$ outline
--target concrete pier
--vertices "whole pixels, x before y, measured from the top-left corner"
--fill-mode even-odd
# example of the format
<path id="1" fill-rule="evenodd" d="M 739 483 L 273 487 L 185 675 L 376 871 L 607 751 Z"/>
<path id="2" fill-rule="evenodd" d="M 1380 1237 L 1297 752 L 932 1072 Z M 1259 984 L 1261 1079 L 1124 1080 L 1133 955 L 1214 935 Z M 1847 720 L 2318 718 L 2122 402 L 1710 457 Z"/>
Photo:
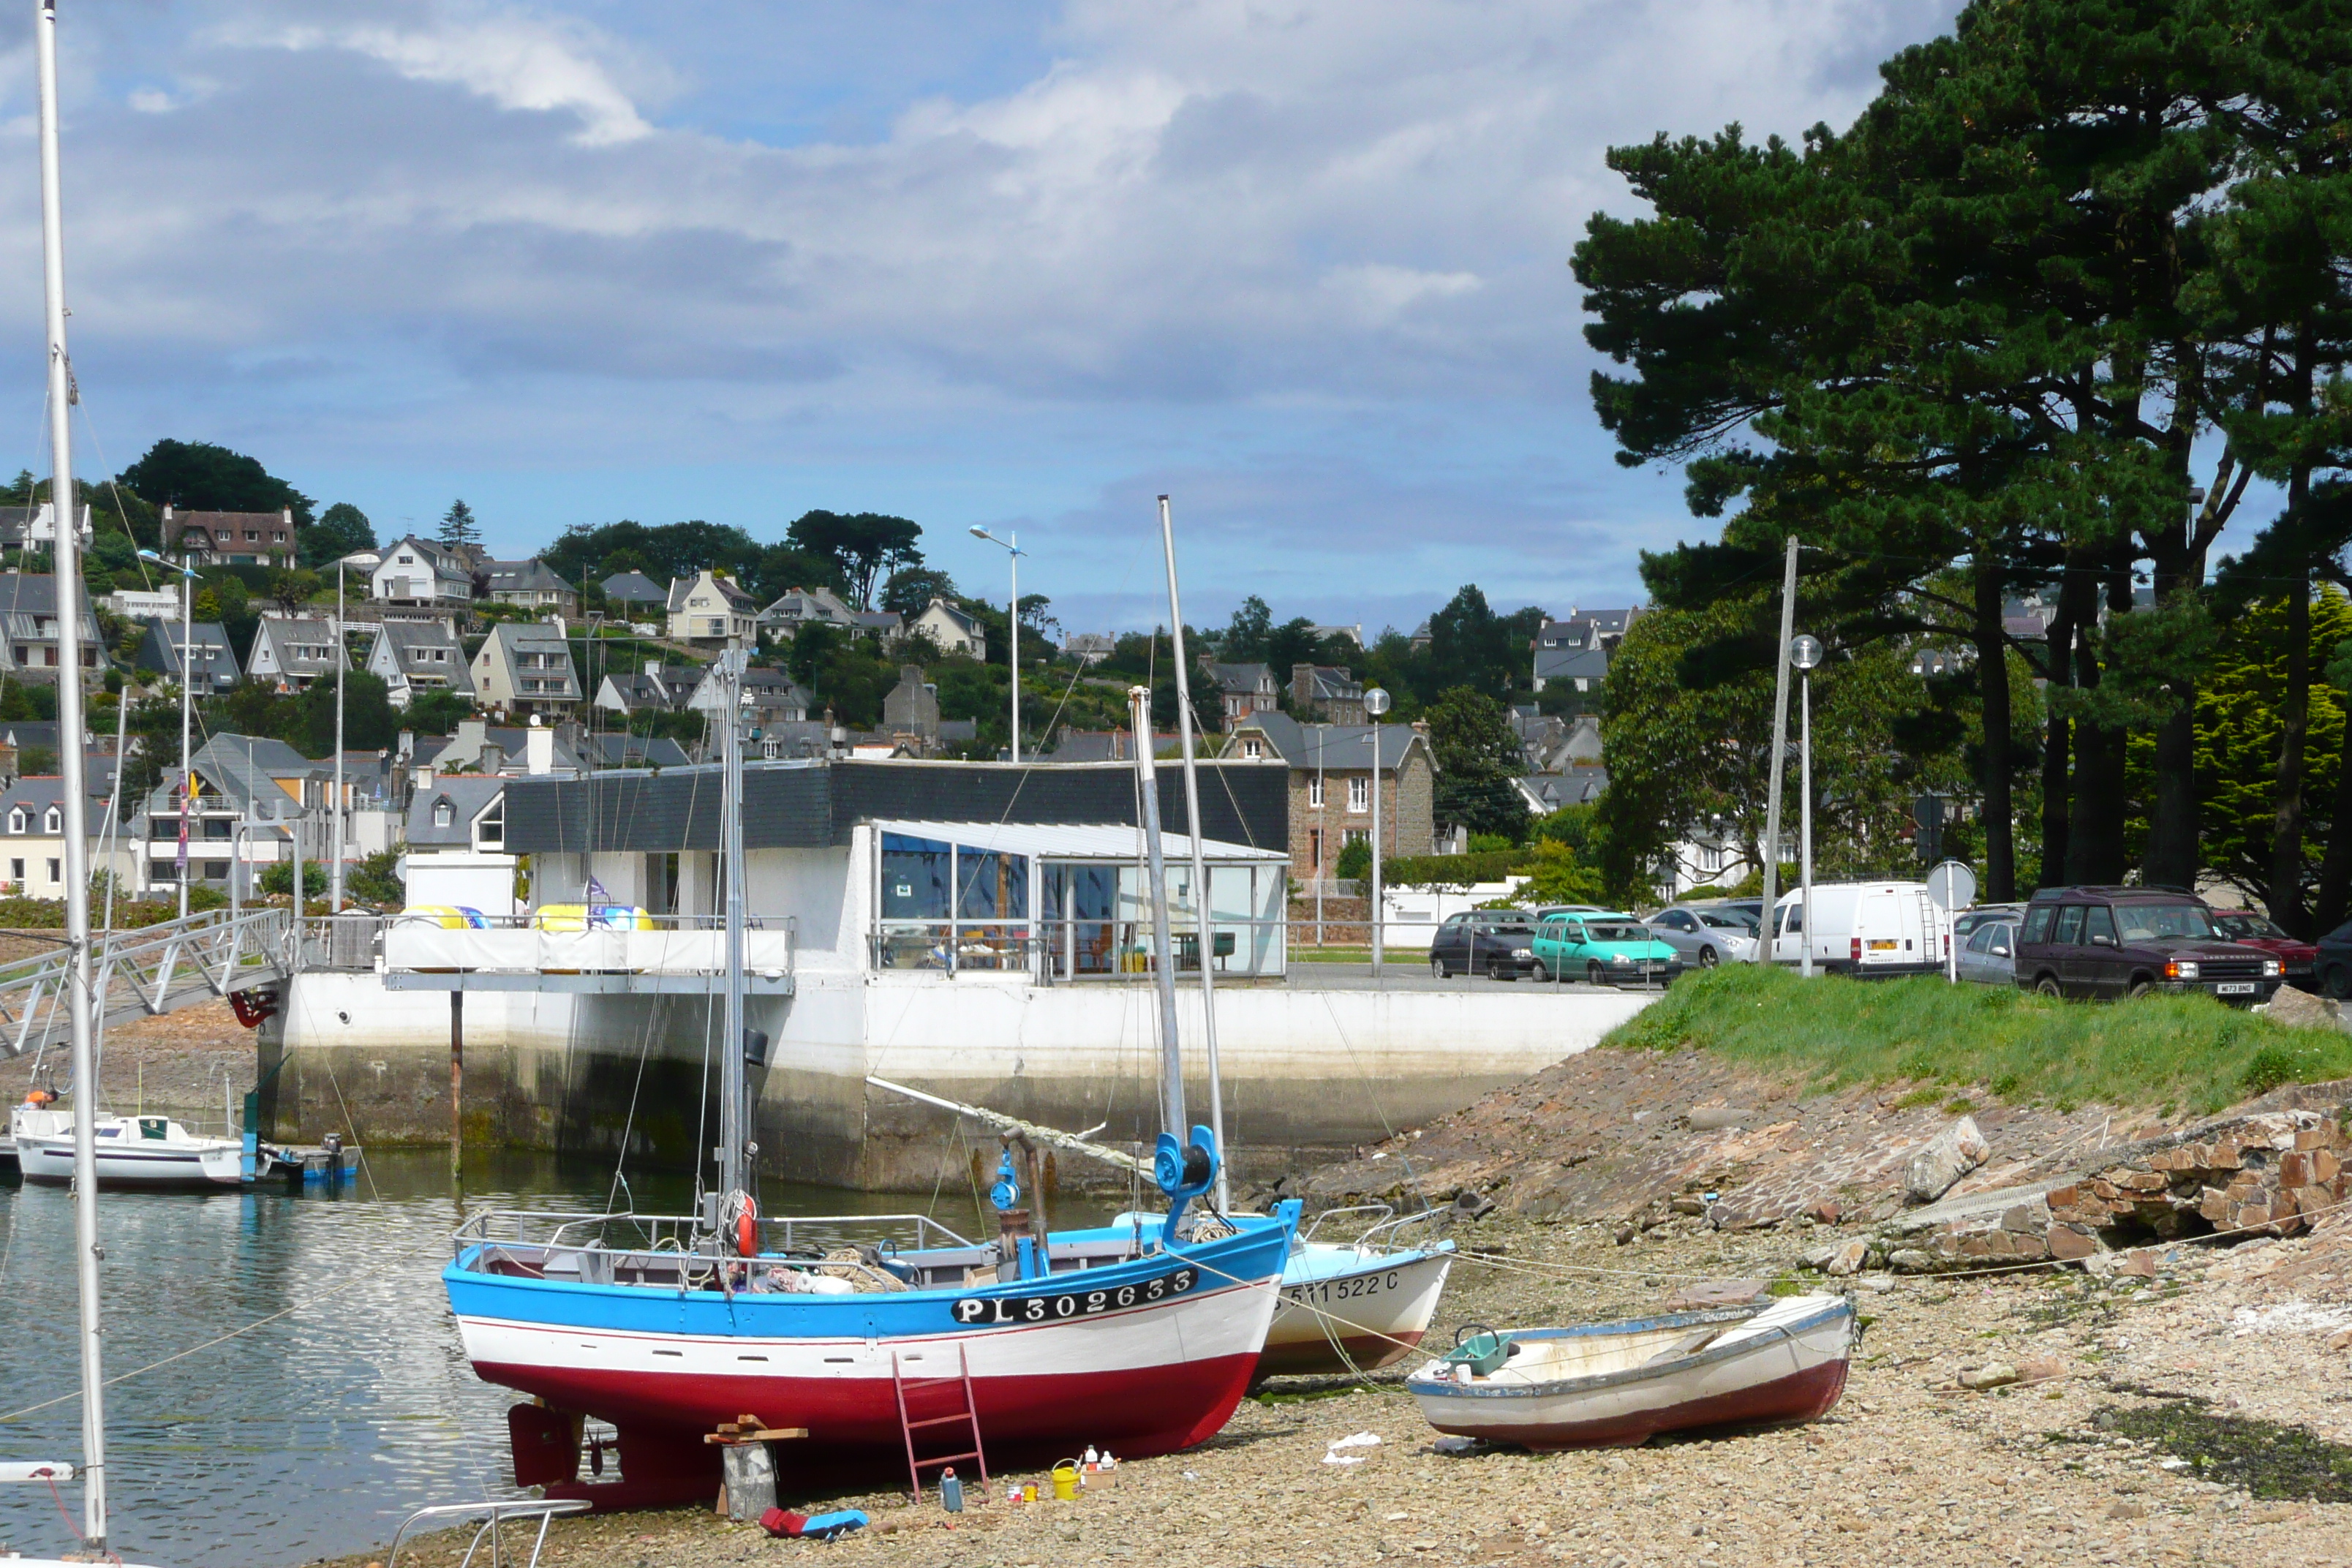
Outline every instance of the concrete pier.
<path id="1" fill-rule="evenodd" d="M 755 1070 L 760 1169 L 775 1177 L 877 1190 L 906 1190 L 963 1177 L 981 1131 L 864 1084 L 867 1073 L 1075 1131 L 1107 1123 L 1104 1141 L 1147 1141 L 1156 1131 L 1153 995 L 1144 984 L 1038 985 L 1023 974 L 801 969 L 793 995 L 751 998 L 749 1023 L 772 1039 L 767 1068 Z M 1292 983 L 1225 987 L 1217 1000 L 1228 1133 L 1244 1177 L 1266 1176 L 1427 1121 L 1593 1044 L 1654 997 L 1647 994 L 1539 986 L 1318 985 Z M 716 1035 L 716 997 L 504 991 L 466 994 L 466 1140 L 609 1159 L 626 1146 L 633 1165 L 686 1168 L 706 1138 L 705 1043 Z M 446 1143 L 449 1133 L 448 994 L 387 989 L 380 973 L 310 972 L 285 988 L 285 1009 L 262 1030 L 266 1124 L 272 1138 L 310 1140 L 339 1130 L 372 1147 Z M 1207 1121 L 1206 1079 L 1196 1068 L 1190 1089 L 1193 1120 Z M 1197 1038 L 1199 996 L 1179 996 L 1187 1040 Z M 1100 1173 L 1061 1162 L 1062 1181 L 1099 1181 Z"/>

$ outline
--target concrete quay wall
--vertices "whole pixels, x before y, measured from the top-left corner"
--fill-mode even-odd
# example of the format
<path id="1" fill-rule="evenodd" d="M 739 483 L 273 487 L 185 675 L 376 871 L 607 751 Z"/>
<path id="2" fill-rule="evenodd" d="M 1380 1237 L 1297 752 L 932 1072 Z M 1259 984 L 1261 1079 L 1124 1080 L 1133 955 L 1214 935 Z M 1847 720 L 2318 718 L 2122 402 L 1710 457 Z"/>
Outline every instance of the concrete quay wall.
<path id="1" fill-rule="evenodd" d="M 760 1168 L 776 1177 L 874 1190 L 908 1190 L 964 1173 L 982 1130 L 864 1084 L 867 1073 L 1074 1131 L 1103 1125 L 1102 1141 L 1146 1142 L 1158 1131 L 1156 997 L 1145 985 L 1039 987 L 1017 977 L 803 972 L 793 997 L 751 999 L 750 1023 L 771 1036 L 768 1067 L 753 1070 Z M 1458 992 L 1231 986 L 1216 998 L 1228 1140 L 1244 1175 L 1265 1176 L 1415 1127 L 1591 1046 L 1653 998 L 1643 994 L 1487 987 Z M 717 1036 L 717 1003 L 701 998 L 474 992 L 465 995 L 464 1136 L 469 1142 L 609 1158 L 626 1146 L 633 1164 L 691 1165 L 705 1117 L 704 1043 Z M 264 1114 L 276 1137 L 310 1139 L 339 1130 L 376 1146 L 446 1143 L 451 1132 L 448 994 L 388 990 L 375 974 L 310 972 L 288 987 L 286 1010 L 263 1027 Z M 1199 995 L 1179 995 L 1192 1121 L 1209 1121 Z M 1103 1173 L 1061 1160 L 1063 1182 L 1102 1180 Z"/>

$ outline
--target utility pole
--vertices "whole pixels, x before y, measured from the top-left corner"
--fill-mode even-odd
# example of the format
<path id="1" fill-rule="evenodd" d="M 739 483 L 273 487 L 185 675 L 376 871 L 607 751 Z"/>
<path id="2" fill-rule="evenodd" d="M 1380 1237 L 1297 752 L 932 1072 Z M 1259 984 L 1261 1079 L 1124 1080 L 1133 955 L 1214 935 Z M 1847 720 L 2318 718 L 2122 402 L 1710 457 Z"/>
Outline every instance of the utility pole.
<path id="1" fill-rule="evenodd" d="M 343 907 L 345 886 L 344 850 L 345 827 L 344 738 L 344 701 L 348 659 L 346 656 L 344 621 L 345 561 L 338 559 L 338 597 L 333 625 L 333 646 L 335 690 L 335 760 L 331 821 L 333 838 L 330 897 L 330 913 L 340 913 Z"/>
<path id="2" fill-rule="evenodd" d="M 1782 790 L 1789 700 L 1790 646 L 1793 634 L 1793 615 L 1798 570 L 1799 538 L 1791 533 L 1787 539 L 1780 635 L 1777 647 L 1774 712 L 1768 789 L 1768 818 L 1763 849 L 1761 931 L 1763 963 L 1772 963 L 1776 943 L 1776 922 Z"/>

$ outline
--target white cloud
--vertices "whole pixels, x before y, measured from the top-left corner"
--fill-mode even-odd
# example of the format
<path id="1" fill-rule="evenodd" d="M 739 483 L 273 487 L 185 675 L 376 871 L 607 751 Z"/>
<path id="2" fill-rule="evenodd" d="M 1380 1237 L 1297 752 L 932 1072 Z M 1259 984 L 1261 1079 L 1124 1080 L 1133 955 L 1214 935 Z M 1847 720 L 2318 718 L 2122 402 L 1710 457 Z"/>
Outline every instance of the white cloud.
<path id="1" fill-rule="evenodd" d="M 1568 257 L 1595 207 L 1631 208 L 1605 148 L 1742 121 L 1753 136 L 1848 119 L 1874 90 L 1875 60 L 1945 26 L 1957 0 L 1033 0 L 980 8 L 937 0 L 868 0 L 822 23 L 922 37 L 926 58 L 1014 61 L 997 74 L 950 69 L 868 103 L 861 81 L 812 77 L 795 9 L 762 0 L 706 0 L 691 22 L 603 0 L 153 0 L 174 25 L 68 31 L 68 82 L 115 84 L 68 104 L 78 341 L 86 385 L 135 423 L 112 447 L 171 434 L 247 442 L 288 470 L 495 465 L 562 491 L 581 470 L 667 474 L 647 506 L 672 507 L 680 473 L 849 471 L 828 453 L 856 451 L 856 477 L 805 504 L 878 505 L 897 475 L 922 472 L 933 520 L 1073 515 L 1133 474 L 1223 475 L 1189 516 L 1324 570 L 1328 593 L 1396 566 L 1366 559 L 1328 576 L 1329 548 L 1366 492 L 1383 496 L 1384 538 L 1411 541 L 1416 516 L 1485 519 L 1504 548 L 1600 563 L 1622 584 L 1634 547 L 1657 542 L 1656 479 L 1616 475 L 1585 400 L 1588 353 Z M 724 48 L 790 58 L 803 99 L 764 117 L 755 93 L 719 105 L 706 85 Z M 0 321 L 37 321 L 37 266 L 25 233 L 0 228 Z M 861 134 L 764 141 L 769 123 L 823 123 L 829 93 Z M 0 160 L 0 200 L 31 212 L 33 168 Z M 1597 528 L 1637 481 L 1645 532 Z M 956 28 L 1018 30 L 957 50 L 940 40 Z"/>
<path id="2" fill-rule="evenodd" d="M 231 23 L 217 35 L 223 42 L 289 50 L 341 49 L 380 61 L 412 81 L 458 86 L 508 110 L 570 113 L 582 122 L 575 139 L 591 147 L 634 141 L 652 132 L 598 53 L 603 37 L 581 23 L 511 10 L 432 7 L 404 22 L 347 20 L 332 24 L 298 23 L 272 26 L 248 18 Z"/>

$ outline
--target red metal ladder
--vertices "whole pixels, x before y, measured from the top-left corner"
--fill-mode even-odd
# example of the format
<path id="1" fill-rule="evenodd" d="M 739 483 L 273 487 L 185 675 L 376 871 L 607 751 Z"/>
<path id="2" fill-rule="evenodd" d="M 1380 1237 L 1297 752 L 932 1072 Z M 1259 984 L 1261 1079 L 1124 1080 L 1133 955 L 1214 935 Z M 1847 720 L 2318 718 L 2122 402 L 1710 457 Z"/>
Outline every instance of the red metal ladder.
<path id="1" fill-rule="evenodd" d="M 918 1505 L 922 1499 L 921 1468 L 945 1467 L 968 1458 L 977 1463 L 980 1484 L 984 1494 L 988 1478 L 965 1346 L 958 1344 L 958 1373 L 950 1376 L 908 1379 L 904 1374 L 897 1350 L 892 1351 L 892 1372 L 898 1415 L 909 1468 L 910 1489 Z M 950 1426 L 963 1423 L 973 1446 L 969 1451 L 917 1458 L 914 1436 L 918 1429 Z M 950 1387 L 960 1388 L 963 1407 L 945 1415 L 917 1419 L 910 1416 L 909 1394 Z"/>

